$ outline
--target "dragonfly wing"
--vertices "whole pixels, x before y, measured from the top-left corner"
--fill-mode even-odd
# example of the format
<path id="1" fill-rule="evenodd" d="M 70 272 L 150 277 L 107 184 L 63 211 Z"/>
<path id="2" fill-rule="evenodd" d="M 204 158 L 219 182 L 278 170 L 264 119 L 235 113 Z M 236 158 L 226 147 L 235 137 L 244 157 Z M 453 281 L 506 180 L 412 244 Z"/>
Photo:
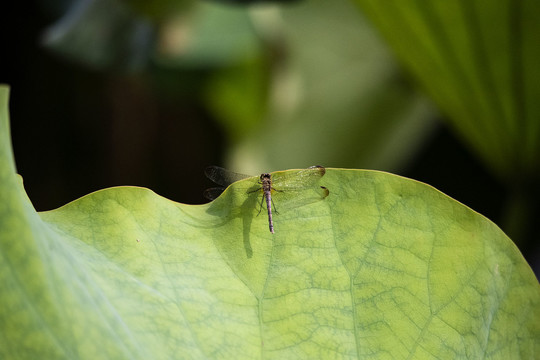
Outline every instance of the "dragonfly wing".
<path id="1" fill-rule="evenodd" d="M 320 186 L 313 186 L 315 187 L 305 188 L 301 190 L 279 191 L 273 192 L 272 196 L 275 201 L 275 205 L 278 211 L 288 211 L 296 208 L 315 203 L 323 200 L 329 196 L 329 191 L 327 188 Z"/>
<path id="2" fill-rule="evenodd" d="M 209 200 L 213 200 L 220 196 L 223 192 L 226 189 L 223 187 L 213 187 L 215 188 L 210 188 L 205 190 L 203 194 L 204 197 Z"/>
<path id="3" fill-rule="evenodd" d="M 217 184 L 225 187 L 237 181 L 251 177 L 251 176 L 243 174 L 236 173 L 220 167 L 216 166 L 210 166 L 205 169 L 205 175 L 211 180 Z"/>
<path id="4" fill-rule="evenodd" d="M 302 170 L 273 175 L 272 180 L 272 186 L 277 190 L 291 191 L 298 190 L 303 190 L 314 187 L 320 179 L 325 174 L 326 170 L 323 166 L 314 166 L 303 170 Z"/>

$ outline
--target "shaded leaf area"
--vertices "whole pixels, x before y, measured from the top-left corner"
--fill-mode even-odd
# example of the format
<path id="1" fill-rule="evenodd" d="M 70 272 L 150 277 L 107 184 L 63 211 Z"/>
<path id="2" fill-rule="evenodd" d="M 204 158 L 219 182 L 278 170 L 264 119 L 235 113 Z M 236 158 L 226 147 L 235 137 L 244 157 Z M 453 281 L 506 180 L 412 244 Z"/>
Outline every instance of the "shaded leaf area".
<path id="1" fill-rule="evenodd" d="M 490 2 L 477 0 L 473 1 L 432 2 L 420 1 L 404 2 L 396 1 L 382 2 L 367 0 L 356 0 L 364 12 L 377 26 L 399 57 L 444 111 L 464 138 L 498 174 L 504 178 L 523 181 L 528 177 L 538 177 L 540 168 L 538 158 L 540 151 L 540 108 L 537 100 L 540 93 L 540 73 L 536 70 L 540 58 L 540 48 L 537 40 L 540 34 L 540 24 L 537 20 L 540 2 L 529 0 Z"/>
<path id="2" fill-rule="evenodd" d="M 283 194 L 276 203 L 275 234 L 269 234 L 265 215 L 258 216 L 259 193 L 248 193 L 256 180 L 251 178 L 234 184 L 211 204 L 193 206 L 172 202 L 145 188 L 119 187 L 95 192 L 51 212 L 36 213 L 15 173 L 8 135 L 6 88 L 2 88 L 0 122 L 0 284 L 0 357 L 14 359 L 55 358 L 78 359 L 112 358 L 157 359 L 183 358 L 266 359 L 301 358 L 534 358 L 540 344 L 540 288 L 532 272 L 513 243 L 492 222 L 427 185 L 385 173 L 370 171 L 329 169 L 319 183 L 331 191 L 325 200 L 303 202 L 310 194 Z"/>

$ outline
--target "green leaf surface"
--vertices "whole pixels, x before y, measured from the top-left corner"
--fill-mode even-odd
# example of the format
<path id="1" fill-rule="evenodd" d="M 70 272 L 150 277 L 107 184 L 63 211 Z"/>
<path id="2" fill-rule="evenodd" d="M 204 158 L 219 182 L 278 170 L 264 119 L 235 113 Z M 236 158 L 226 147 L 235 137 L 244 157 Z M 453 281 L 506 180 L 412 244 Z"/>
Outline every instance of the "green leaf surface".
<path id="1" fill-rule="evenodd" d="M 308 195 L 296 194 L 276 198 L 275 235 L 270 234 L 265 214 L 257 215 L 259 194 L 246 192 L 254 186 L 253 178 L 233 184 L 220 198 L 209 204 L 196 206 L 174 203 L 145 188 L 121 187 L 98 191 L 50 212 L 35 212 L 15 172 L 8 135 L 7 88 L 0 88 L 0 358 L 13 359 L 124 359 L 185 359 L 208 358 L 237 359 L 345 358 L 410 359 L 442 358 L 533 359 L 540 350 L 540 286 L 514 244 L 489 220 L 425 184 L 380 172 L 337 169 L 329 169 L 319 183 L 331 191 L 325 200 L 298 202 Z"/>
<path id="2" fill-rule="evenodd" d="M 355 0 L 386 38 L 399 58 L 430 94 L 465 140 L 477 151 L 484 161 L 505 178 L 516 179 L 526 176 L 538 176 L 540 172 L 540 108 L 538 100 L 540 96 L 540 73 L 537 68 L 540 61 L 540 47 L 537 42 L 540 35 L 540 22 L 537 15 L 540 11 L 540 2 L 532 0 L 502 1 L 398 1 Z"/>

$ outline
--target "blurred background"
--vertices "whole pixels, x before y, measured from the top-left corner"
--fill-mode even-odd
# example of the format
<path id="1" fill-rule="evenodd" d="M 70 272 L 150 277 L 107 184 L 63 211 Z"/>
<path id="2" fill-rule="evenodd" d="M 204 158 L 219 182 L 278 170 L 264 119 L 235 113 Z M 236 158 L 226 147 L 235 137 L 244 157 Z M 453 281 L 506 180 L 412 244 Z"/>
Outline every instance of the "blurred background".
<path id="1" fill-rule="evenodd" d="M 210 185 L 202 172 L 207 165 L 219 165 L 250 174 L 316 165 L 383 170 L 426 182 L 496 222 L 516 243 L 538 275 L 540 249 L 538 228 L 540 156 L 540 3 L 530 0 L 449 2 L 350 0 L 242 1 L 153 0 L 40 0 L 32 2 L 14 2 L 2 14 L 2 48 L 0 82 L 11 86 L 11 129 L 16 163 L 32 202 L 38 211 L 53 209 L 95 190 L 118 185 L 135 185 L 149 188 L 170 199 L 189 204 L 203 203 L 202 191 Z"/>

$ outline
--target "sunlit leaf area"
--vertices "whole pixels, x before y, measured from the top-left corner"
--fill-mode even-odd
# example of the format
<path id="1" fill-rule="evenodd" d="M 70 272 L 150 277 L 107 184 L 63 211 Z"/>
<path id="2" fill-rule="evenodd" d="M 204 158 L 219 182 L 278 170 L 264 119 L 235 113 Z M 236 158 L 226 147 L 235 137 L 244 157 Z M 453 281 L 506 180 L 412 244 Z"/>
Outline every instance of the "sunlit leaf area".
<path id="1" fill-rule="evenodd" d="M 540 234 L 535 220 L 540 216 L 540 90 L 539 3 L 532 0 L 451 2 L 347 0 L 225 0 L 203 1 L 43 0 L 33 3 L 18 2 L 1 17 L 5 36 L 0 82 L 0 359 L 536 359 L 540 350 Z"/>

